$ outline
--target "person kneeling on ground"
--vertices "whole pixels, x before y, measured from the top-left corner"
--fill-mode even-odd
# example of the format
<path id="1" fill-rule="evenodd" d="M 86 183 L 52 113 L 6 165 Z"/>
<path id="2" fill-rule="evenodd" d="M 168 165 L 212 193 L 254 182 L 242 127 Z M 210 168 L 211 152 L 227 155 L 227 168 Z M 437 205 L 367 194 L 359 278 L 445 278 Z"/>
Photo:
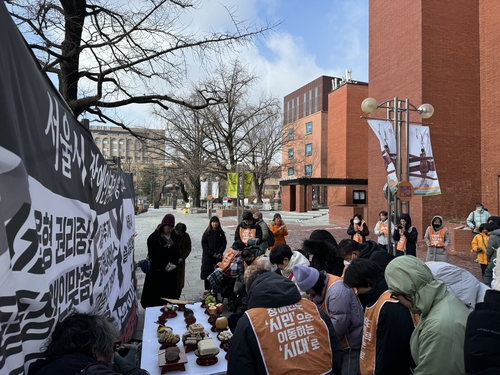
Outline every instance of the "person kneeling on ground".
<path id="1" fill-rule="evenodd" d="M 328 316 L 310 301 L 302 297 L 293 282 L 273 272 L 256 271 L 247 280 L 248 296 L 248 309 L 238 323 L 231 341 L 231 348 L 228 353 L 227 375 L 249 375 L 294 373 L 299 374 L 341 374 L 342 360 L 342 347 Z M 304 336 L 299 338 L 298 331 Z M 295 334 L 290 328 L 295 327 Z"/>
<path id="2" fill-rule="evenodd" d="M 137 348 L 134 344 L 123 358 L 114 350 L 120 335 L 119 330 L 109 320 L 102 316 L 80 313 L 73 313 L 64 320 L 57 323 L 43 353 L 44 358 L 32 364 L 28 375 L 78 374 L 95 375 L 111 375 L 115 374 L 138 375 L 150 375 L 147 371 L 136 366 L 136 356 Z"/>

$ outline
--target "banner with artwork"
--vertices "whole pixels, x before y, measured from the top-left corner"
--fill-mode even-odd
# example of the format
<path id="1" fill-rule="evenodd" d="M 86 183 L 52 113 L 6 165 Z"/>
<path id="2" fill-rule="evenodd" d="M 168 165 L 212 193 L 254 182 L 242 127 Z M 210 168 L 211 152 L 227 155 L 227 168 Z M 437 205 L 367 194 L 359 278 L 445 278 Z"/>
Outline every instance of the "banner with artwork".
<path id="1" fill-rule="evenodd" d="M 228 172 L 227 175 L 227 196 L 232 198 L 236 198 L 237 197 L 238 189 L 238 173 L 234 172 Z"/>
<path id="2" fill-rule="evenodd" d="M 439 182 L 437 175 L 431 144 L 429 127 L 410 124 L 409 129 L 409 170 L 410 168 L 409 180 L 414 189 L 414 195 L 428 196 L 441 194 Z"/>
<path id="3" fill-rule="evenodd" d="M 102 314 L 113 319 L 122 332 L 122 342 L 133 338 L 137 323 L 137 299 L 134 287 L 134 194 L 132 181 L 122 172 L 111 169 L 95 144 L 89 131 L 78 122 L 47 76 L 43 73 L 2 2 L 0 10 L 0 118 L 0 374 L 26 374 L 30 364 L 41 356 L 40 349 L 51 334 L 55 324 L 74 310 Z"/>
<path id="4" fill-rule="evenodd" d="M 207 199 L 208 193 L 208 181 L 201 181 L 200 192 L 200 198 L 203 199 Z"/>
<path id="5" fill-rule="evenodd" d="M 212 181 L 212 197 L 215 199 L 219 198 L 219 183 L 218 181 L 214 181 L 213 183 Z"/>
<path id="6" fill-rule="evenodd" d="M 386 120 L 366 119 L 369 125 L 379 140 L 384 167 L 386 171 L 388 187 L 393 195 L 397 191 L 398 179 L 396 173 L 396 141 L 391 121 Z"/>

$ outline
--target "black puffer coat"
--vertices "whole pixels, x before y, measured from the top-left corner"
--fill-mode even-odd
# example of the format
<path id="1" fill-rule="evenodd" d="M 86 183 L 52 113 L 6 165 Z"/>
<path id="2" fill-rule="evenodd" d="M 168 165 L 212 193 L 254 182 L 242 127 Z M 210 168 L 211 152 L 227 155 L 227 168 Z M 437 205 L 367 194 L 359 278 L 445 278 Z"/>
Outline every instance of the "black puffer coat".
<path id="1" fill-rule="evenodd" d="M 211 229 L 208 233 L 204 232 L 201 243 L 202 245 L 202 259 L 201 272 L 200 279 L 205 280 L 214 270 L 215 265 L 221 260 L 222 255 L 226 249 L 227 245 L 227 241 L 224 232 Z M 221 255 L 221 258 L 216 257 L 217 253 Z"/>

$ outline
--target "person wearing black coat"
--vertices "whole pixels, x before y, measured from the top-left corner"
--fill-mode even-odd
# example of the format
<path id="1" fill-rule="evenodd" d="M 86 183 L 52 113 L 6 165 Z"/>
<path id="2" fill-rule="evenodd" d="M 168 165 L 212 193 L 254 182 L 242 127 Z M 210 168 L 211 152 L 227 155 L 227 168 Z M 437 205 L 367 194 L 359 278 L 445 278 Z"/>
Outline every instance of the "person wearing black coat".
<path id="1" fill-rule="evenodd" d="M 396 256 L 407 255 L 411 255 L 416 256 L 416 246 L 418 238 L 418 232 L 416 228 L 412 226 L 412 223 L 410 215 L 404 213 L 399 216 L 399 222 L 393 232 L 393 239 L 396 243 Z"/>
<path id="2" fill-rule="evenodd" d="M 238 225 L 235 231 L 234 237 L 234 241 L 242 241 L 248 247 L 248 239 L 253 238 L 258 239 L 259 245 L 262 241 L 262 231 L 261 226 L 257 224 L 254 218 L 252 213 L 248 211 L 244 211 L 242 215 L 242 221 Z"/>
<path id="3" fill-rule="evenodd" d="M 149 236 L 147 241 L 148 251 L 148 258 L 151 264 L 149 272 L 146 275 L 140 302 L 143 308 L 155 306 L 163 306 L 165 301 L 161 298 L 178 298 L 177 279 L 177 266 L 181 259 L 178 246 L 176 234 L 174 231 L 175 221 L 175 217 L 171 214 L 167 214 L 154 232 Z"/>
<path id="4" fill-rule="evenodd" d="M 473 312 L 468 316 L 465 334 L 464 352 L 465 370 L 466 374 L 489 375 L 495 375 L 500 374 L 500 346 L 498 345 L 500 334 L 500 291 L 492 289 L 486 291 L 483 302 L 477 303 Z"/>
<path id="5" fill-rule="evenodd" d="M 373 375 L 382 375 L 389 374 L 408 375 L 412 374 L 412 369 L 415 365 L 411 355 L 410 344 L 410 339 L 414 329 L 414 324 L 409 310 L 399 302 L 395 300 L 384 303 L 380 309 L 377 321 L 370 324 L 377 324 L 374 338 L 369 336 L 365 331 L 367 318 L 366 309 L 374 306 L 384 293 L 388 292 L 388 287 L 384 277 L 384 271 L 373 261 L 363 258 L 357 258 L 351 262 L 344 275 L 344 283 L 351 288 L 358 288 L 358 297 L 365 311 L 365 323 L 363 339 L 363 348 L 375 344 L 375 354 Z"/>
<path id="6" fill-rule="evenodd" d="M 267 374 L 268 372 L 264 363 L 263 356 L 249 317 L 248 311 L 254 308 L 263 308 L 270 309 L 290 306 L 290 312 L 294 310 L 296 304 L 302 301 L 302 297 L 294 282 L 273 272 L 266 272 L 260 270 L 254 272 L 247 281 L 248 297 L 248 310 L 239 320 L 231 342 L 231 347 L 228 353 L 228 360 L 227 375 L 254 375 Z M 324 324 L 328 330 L 331 353 L 330 363 L 332 370 L 328 374 L 340 375 L 343 361 L 343 349 L 339 338 L 328 315 L 318 307 L 316 307 Z M 280 363 L 285 363 L 284 352 L 276 347 L 273 361 Z M 297 321 L 293 322 L 288 321 L 289 327 L 296 327 L 301 324 Z M 295 310 L 293 316 L 297 320 L 301 314 L 299 310 Z M 307 353 L 302 355 L 306 356 L 303 363 L 307 367 Z M 297 369 L 297 374 L 302 370 Z M 298 339 L 296 335 L 294 340 Z M 311 374 L 310 372 L 301 372 Z"/>
<path id="7" fill-rule="evenodd" d="M 302 249 L 305 253 L 306 258 L 308 258 L 311 266 L 319 271 L 323 270 L 330 274 L 337 276 L 342 276 L 344 267 L 344 262 L 342 258 L 338 256 L 337 247 L 337 242 L 331 233 L 322 229 L 317 229 L 312 232 L 309 238 L 303 242 Z"/>
<path id="8" fill-rule="evenodd" d="M 202 248 L 202 261 L 200 279 L 205 281 L 205 288 L 206 290 L 210 289 L 210 284 L 206 279 L 214 270 L 216 264 L 220 261 L 225 250 L 226 250 L 227 242 L 226 236 L 221 227 L 219 219 L 216 215 L 211 218 L 208 226 L 203 234 L 201 242 Z"/>

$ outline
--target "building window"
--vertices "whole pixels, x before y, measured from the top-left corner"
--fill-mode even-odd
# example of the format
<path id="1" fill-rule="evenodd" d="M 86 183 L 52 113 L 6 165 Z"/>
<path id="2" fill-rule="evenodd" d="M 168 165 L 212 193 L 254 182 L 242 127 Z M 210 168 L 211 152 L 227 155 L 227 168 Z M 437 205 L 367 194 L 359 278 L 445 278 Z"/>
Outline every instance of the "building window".
<path id="1" fill-rule="evenodd" d="M 307 115 L 307 93 L 304 93 L 303 98 L 303 117 L 306 117 Z"/>
<path id="2" fill-rule="evenodd" d="M 104 139 L 103 142 L 103 144 L 108 144 L 108 140 L 106 139 Z"/>
<path id="3" fill-rule="evenodd" d="M 312 132 L 312 122 L 307 122 L 305 125 L 305 134 L 311 134 Z"/>
<path id="4" fill-rule="evenodd" d="M 294 119 L 295 111 L 294 109 L 295 107 L 295 102 L 292 98 L 291 105 L 291 120 L 293 123 Z"/>
<path id="5" fill-rule="evenodd" d="M 299 98 L 301 97 L 297 97 L 296 100 L 297 101 L 296 106 L 296 119 L 298 120 L 300 118 L 299 115 Z"/>
<path id="6" fill-rule="evenodd" d="M 364 190 L 353 190 L 353 204 L 366 204 L 366 191 Z"/>
<path id="7" fill-rule="evenodd" d="M 309 143 L 305 145 L 305 156 L 311 156 L 312 154 L 312 143 Z"/>
<path id="8" fill-rule="evenodd" d="M 312 105 L 313 101 L 312 98 L 313 100 L 312 95 L 312 90 L 310 90 L 309 93 L 309 115 L 313 114 L 312 113 Z"/>
<path id="9" fill-rule="evenodd" d="M 312 176 L 312 164 L 307 164 L 309 165 L 305 165 L 305 176 L 308 177 Z"/>
<path id="10" fill-rule="evenodd" d="M 289 148 L 288 151 L 288 159 L 293 159 L 294 157 L 294 150 L 293 148 Z"/>
<path id="11" fill-rule="evenodd" d="M 293 176 L 294 174 L 294 169 L 293 167 L 289 167 L 288 170 L 288 176 Z"/>
<path id="12" fill-rule="evenodd" d="M 288 132 L 288 138 L 289 140 L 293 140 L 294 138 L 294 129 L 292 128 L 293 129 L 289 129 Z"/>

